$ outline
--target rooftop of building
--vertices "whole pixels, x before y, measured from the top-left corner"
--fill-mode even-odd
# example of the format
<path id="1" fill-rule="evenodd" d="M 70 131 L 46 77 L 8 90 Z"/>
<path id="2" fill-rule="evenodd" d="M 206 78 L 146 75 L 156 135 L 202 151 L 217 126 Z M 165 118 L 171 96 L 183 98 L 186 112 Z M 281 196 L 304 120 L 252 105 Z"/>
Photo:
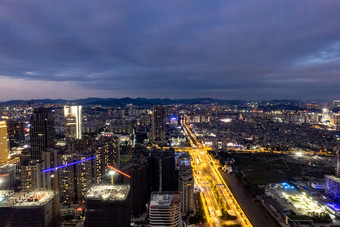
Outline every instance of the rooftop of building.
<path id="1" fill-rule="evenodd" d="M 150 206 L 167 207 L 180 203 L 181 199 L 180 193 L 178 192 L 154 192 L 151 194 L 150 205 Z"/>
<path id="2" fill-rule="evenodd" d="M 130 189 L 130 185 L 94 185 L 88 192 L 86 196 L 86 199 L 108 200 L 114 201 L 121 200 L 126 200 L 127 197 Z"/>
<path id="3" fill-rule="evenodd" d="M 54 195 L 52 191 L 34 191 L 32 192 L 18 192 L 13 194 L 6 198 L 5 199 L 1 204 L 1 206 L 25 207 L 43 206 L 51 200 L 52 200 Z"/>
<path id="4" fill-rule="evenodd" d="M 77 203 L 64 203 L 60 205 L 60 209 L 76 209 L 80 208 L 82 209 L 81 205 Z"/>
<path id="5" fill-rule="evenodd" d="M 325 178 L 328 178 L 335 181 L 340 183 L 340 177 L 339 177 L 332 175 L 325 175 Z"/>

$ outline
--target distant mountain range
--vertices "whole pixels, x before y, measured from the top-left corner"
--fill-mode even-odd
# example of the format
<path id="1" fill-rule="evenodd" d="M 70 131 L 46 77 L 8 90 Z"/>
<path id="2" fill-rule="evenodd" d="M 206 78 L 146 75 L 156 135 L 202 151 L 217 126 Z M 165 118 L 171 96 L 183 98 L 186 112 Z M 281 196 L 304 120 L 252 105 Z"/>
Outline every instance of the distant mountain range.
<path id="1" fill-rule="evenodd" d="M 13 100 L 2 102 L 0 102 L 0 105 L 16 105 L 28 103 L 51 104 L 66 104 L 91 105 L 116 106 L 124 106 L 128 104 L 144 106 L 157 105 L 182 104 L 207 104 L 211 103 L 226 104 L 239 104 L 244 103 L 244 101 L 238 100 L 223 100 L 208 98 L 184 99 L 157 99 L 135 98 L 128 98 L 130 97 L 122 98 L 95 98 L 91 97 L 91 98 L 71 100 L 57 99 L 42 99 L 20 100 Z"/>
<path id="2" fill-rule="evenodd" d="M 209 98 L 180 99 L 158 99 L 136 98 L 128 98 L 130 97 L 122 98 L 97 98 L 92 97 L 84 99 L 69 100 L 59 99 L 42 99 L 20 100 L 13 100 L 4 102 L 0 102 L 0 105 L 16 105 L 32 103 L 43 104 L 57 104 L 90 105 L 115 106 L 124 106 L 128 104 L 143 106 L 161 105 L 178 104 L 211 104 L 213 103 L 218 104 L 241 105 L 246 103 L 248 101 L 236 100 L 225 100 Z M 303 102 L 296 100 L 271 100 L 270 103 L 276 105 L 292 105 Z M 266 103 L 263 100 L 262 103 Z"/>

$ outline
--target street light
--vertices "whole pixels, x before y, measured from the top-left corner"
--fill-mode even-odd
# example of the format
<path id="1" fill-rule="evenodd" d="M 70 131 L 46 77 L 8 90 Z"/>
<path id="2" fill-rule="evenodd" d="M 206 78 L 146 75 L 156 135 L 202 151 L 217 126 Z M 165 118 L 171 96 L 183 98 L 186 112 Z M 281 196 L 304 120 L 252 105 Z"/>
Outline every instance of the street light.
<path id="1" fill-rule="evenodd" d="M 113 176 L 114 176 L 116 172 L 117 171 L 111 170 L 109 171 L 109 175 L 111 175 L 111 183 L 113 186 L 114 180 Z"/>

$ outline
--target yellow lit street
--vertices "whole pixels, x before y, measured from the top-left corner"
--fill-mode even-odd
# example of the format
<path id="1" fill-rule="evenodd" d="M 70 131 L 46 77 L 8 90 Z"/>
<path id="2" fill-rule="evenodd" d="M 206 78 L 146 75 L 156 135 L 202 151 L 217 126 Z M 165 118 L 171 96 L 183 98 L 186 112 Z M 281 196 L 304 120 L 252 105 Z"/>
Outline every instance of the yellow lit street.
<path id="1" fill-rule="evenodd" d="M 203 147 L 189 127 L 182 120 L 182 125 L 185 132 L 192 147 L 190 148 L 186 148 L 189 152 L 192 158 L 192 164 L 194 175 L 195 185 L 201 193 L 201 198 L 206 218 L 207 224 L 210 226 L 221 226 L 231 224 L 240 224 L 243 226 L 252 226 L 248 218 L 245 214 L 237 201 L 229 189 L 218 169 L 220 165 L 207 153 L 209 148 Z"/>

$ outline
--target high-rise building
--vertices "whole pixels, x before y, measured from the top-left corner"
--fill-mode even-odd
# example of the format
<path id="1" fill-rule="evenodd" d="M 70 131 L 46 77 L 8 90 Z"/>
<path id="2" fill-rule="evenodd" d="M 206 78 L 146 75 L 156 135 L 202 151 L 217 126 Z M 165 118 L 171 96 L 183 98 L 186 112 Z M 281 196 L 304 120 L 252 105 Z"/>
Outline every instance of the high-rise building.
<path id="1" fill-rule="evenodd" d="M 76 201 L 80 202 L 84 202 L 84 198 L 87 192 L 93 184 L 97 183 L 97 180 L 96 159 L 94 159 L 74 165 L 75 169 L 75 174 L 76 196 Z M 85 152 L 76 154 L 76 161 L 84 160 L 92 157 L 97 156 L 96 155 L 95 151 L 89 151 Z"/>
<path id="2" fill-rule="evenodd" d="M 71 203 L 75 201 L 76 201 L 76 187 L 77 187 L 76 183 L 77 181 L 75 173 L 75 166 L 68 166 L 70 167 L 60 169 L 58 170 L 59 184 L 60 201 L 63 203 Z M 65 165 L 69 163 L 71 163 L 75 161 L 75 153 L 72 153 L 65 149 L 58 152 L 58 160 L 60 165 Z"/>
<path id="3" fill-rule="evenodd" d="M 51 171 L 44 173 L 42 173 L 43 170 L 53 168 L 58 165 L 57 156 L 57 149 L 49 149 L 46 151 L 42 151 L 41 160 L 23 160 L 21 163 L 21 182 L 23 191 L 44 190 L 53 190 L 53 182 L 52 175 L 56 176 L 56 185 L 58 185 L 58 171 L 52 172 Z"/>
<path id="4" fill-rule="evenodd" d="M 32 159 L 37 160 L 42 160 L 42 152 L 54 147 L 55 132 L 54 131 L 54 122 L 51 109 L 43 108 L 34 109 L 31 119 L 30 139 L 31 141 L 31 155 Z"/>
<path id="5" fill-rule="evenodd" d="M 100 183 L 103 176 L 104 175 L 108 172 L 108 165 L 112 166 L 116 168 L 120 168 L 120 152 L 119 139 L 116 137 L 107 137 L 103 136 L 96 140 L 95 148 L 97 156 L 97 183 Z"/>
<path id="6" fill-rule="evenodd" d="M 11 120 L 7 122 L 8 128 L 8 133 L 10 146 L 10 150 L 14 149 L 12 148 L 15 147 L 19 147 L 24 145 L 25 138 L 24 125 L 24 124 L 25 123 L 12 120 Z"/>
<path id="7" fill-rule="evenodd" d="M 0 121 L 0 162 L 2 161 L 6 161 L 8 159 L 9 155 L 9 145 L 8 134 L 6 121 Z"/>
<path id="8" fill-rule="evenodd" d="M 23 191 L 27 191 L 40 190 L 43 188 L 42 175 L 43 165 L 43 161 L 31 160 L 33 161 L 25 161 L 21 163 L 21 186 Z"/>
<path id="9" fill-rule="evenodd" d="M 322 121 L 325 122 L 329 122 L 332 116 L 332 112 L 327 108 L 323 108 L 322 111 Z"/>
<path id="10" fill-rule="evenodd" d="M 166 135 L 165 129 L 166 117 L 166 108 L 163 106 L 155 106 L 153 107 L 152 118 L 152 131 L 151 129 L 152 137 L 152 142 L 155 143 L 159 144 L 163 144 L 165 143 Z"/>
<path id="11" fill-rule="evenodd" d="M 64 106 L 65 125 L 65 136 L 66 138 L 70 138 L 81 139 L 82 137 L 82 106 Z"/>
<path id="12" fill-rule="evenodd" d="M 59 169 L 58 172 L 59 183 L 58 187 L 60 192 L 60 197 L 62 202 L 84 202 L 84 198 L 87 192 L 92 185 L 97 183 L 96 159 L 92 159 L 87 161 L 81 162 L 75 165 L 67 166 L 69 167 Z M 93 151 L 85 151 L 81 153 L 73 153 L 69 151 L 65 150 L 58 152 L 58 159 L 60 164 L 63 165 L 70 163 L 82 161 L 96 156 L 96 153 Z"/>
<path id="13" fill-rule="evenodd" d="M 130 226 L 130 185 L 94 185 L 88 192 L 85 198 L 86 211 L 85 227 L 90 227 L 94 226 L 101 227 L 109 226 L 116 227 L 126 227 Z"/>
<path id="14" fill-rule="evenodd" d="M 178 188 L 178 172 L 176 169 L 175 157 L 175 153 L 174 149 L 169 149 L 164 151 L 158 150 L 152 150 L 150 160 L 151 175 L 152 183 L 152 191 L 176 191 Z"/>
<path id="15" fill-rule="evenodd" d="M 181 215 L 181 197 L 179 192 L 153 192 L 151 195 L 149 211 L 150 225 L 152 227 L 171 226 L 175 227 L 179 227 L 183 226 Z"/>
<path id="16" fill-rule="evenodd" d="M 195 212 L 194 193 L 194 181 L 192 168 L 191 163 L 191 158 L 188 152 L 182 152 L 178 158 L 179 162 L 179 180 L 178 189 L 181 193 L 181 198 L 182 212 L 186 214 Z"/>

